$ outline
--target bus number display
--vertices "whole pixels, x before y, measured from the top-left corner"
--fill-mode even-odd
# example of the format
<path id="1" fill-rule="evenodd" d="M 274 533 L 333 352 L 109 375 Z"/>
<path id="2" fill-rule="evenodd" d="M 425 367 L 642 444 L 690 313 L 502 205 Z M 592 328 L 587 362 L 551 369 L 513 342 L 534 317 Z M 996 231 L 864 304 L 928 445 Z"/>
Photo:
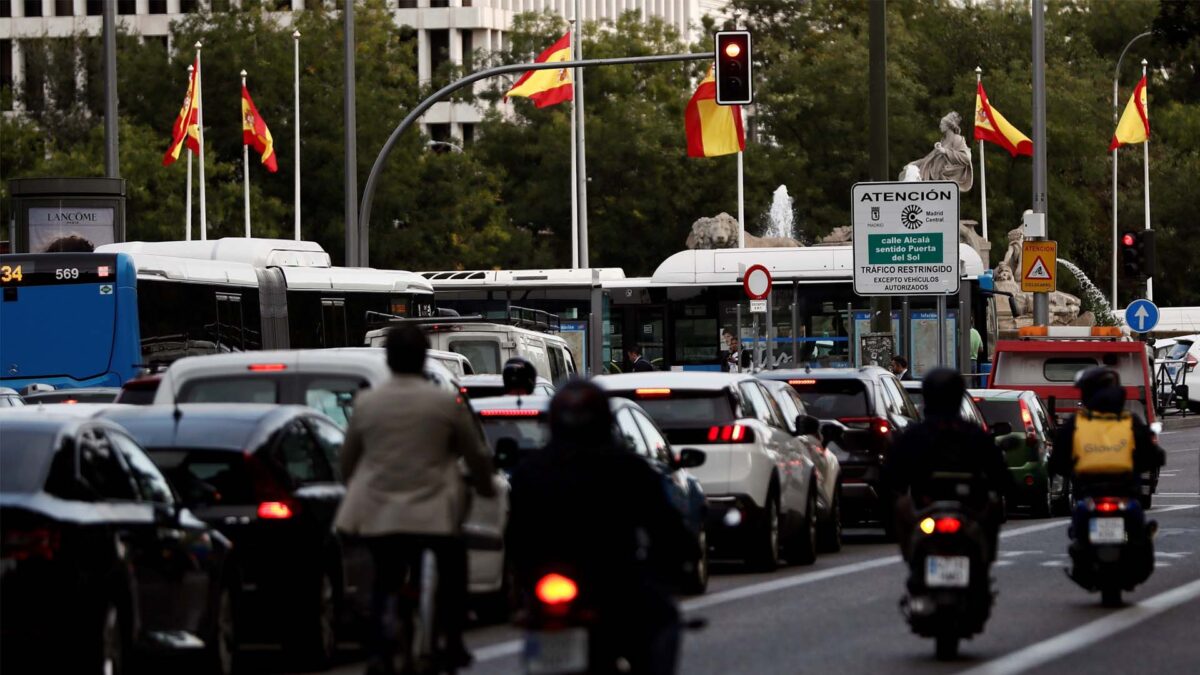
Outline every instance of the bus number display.
<path id="1" fill-rule="evenodd" d="M 23 269 L 22 265 L 18 265 L 12 266 L 3 264 L 0 268 L 0 283 L 4 283 L 19 282 L 23 280 Z"/>
<path id="2" fill-rule="evenodd" d="M 116 264 L 115 256 L 99 256 L 95 254 L 87 254 L 87 259 L 83 259 L 79 256 L 67 256 L 60 254 L 50 254 L 46 256 L 26 256 L 20 255 L 6 256 L 0 264 L 0 283 L 7 287 L 22 286 L 21 287 L 78 284 L 110 284 L 116 281 Z M 46 260 L 49 256 L 55 260 Z"/>

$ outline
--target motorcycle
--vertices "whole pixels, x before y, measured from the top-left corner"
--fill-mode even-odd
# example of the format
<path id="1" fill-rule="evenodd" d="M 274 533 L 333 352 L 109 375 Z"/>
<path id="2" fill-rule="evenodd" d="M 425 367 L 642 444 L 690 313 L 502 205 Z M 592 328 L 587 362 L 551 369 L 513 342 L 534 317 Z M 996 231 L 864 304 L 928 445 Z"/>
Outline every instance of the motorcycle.
<path id="1" fill-rule="evenodd" d="M 955 492 L 964 499 L 936 501 L 917 512 L 917 524 L 909 543 L 909 576 L 906 595 L 901 599 L 901 611 L 915 634 L 935 638 L 937 659 L 947 660 L 957 657 L 960 640 L 980 633 L 989 617 L 994 595 L 991 589 L 989 543 L 985 530 L 963 503 L 970 492 L 970 485 L 964 482 L 955 486 Z"/>
<path id="2" fill-rule="evenodd" d="M 1154 568 L 1153 538 L 1158 524 L 1147 520 L 1138 498 L 1107 496 L 1082 498 L 1075 505 L 1072 526 L 1069 532 L 1072 541 L 1069 550 L 1073 565 L 1067 574 L 1075 583 L 1090 592 L 1100 591 L 1102 605 L 1108 607 L 1121 606 L 1123 591 L 1130 591 L 1148 579 Z"/>

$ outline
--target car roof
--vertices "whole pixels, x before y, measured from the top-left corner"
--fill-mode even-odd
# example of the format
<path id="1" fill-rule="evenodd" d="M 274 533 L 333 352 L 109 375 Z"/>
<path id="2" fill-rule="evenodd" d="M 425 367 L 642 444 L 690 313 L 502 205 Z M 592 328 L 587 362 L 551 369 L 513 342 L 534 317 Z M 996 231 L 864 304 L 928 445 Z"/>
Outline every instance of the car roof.
<path id="1" fill-rule="evenodd" d="M 879 366 L 864 366 L 857 368 L 838 368 L 794 369 L 762 371 L 757 374 L 760 379 L 782 380 L 799 378 L 808 379 L 871 379 L 887 375 L 891 372 Z"/>
<path id="2" fill-rule="evenodd" d="M 720 372 L 700 372 L 657 371 L 597 376 L 592 381 L 603 389 L 622 391 L 640 388 L 674 388 L 684 390 L 708 390 L 715 391 L 734 386 L 741 382 L 755 379 L 752 375 Z"/>
<path id="3" fill-rule="evenodd" d="M 102 416 L 123 426 L 147 448 L 169 448 L 178 447 L 241 451 L 254 449 L 267 434 L 292 419 L 302 416 L 320 417 L 334 423 L 316 410 L 301 405 L 206 403 L 188 403 L 175 406 L 164 405 L 150 406 L 115 406 L 102 412 Z"/>
<path id="4" fill-rule="evenodd" d="M 19 392 L 13 389 L 6 387 L 0 387 L 0 395 L 15 395 L 19 396 Z"/>
<path id="5" fill-rule="evenodd" d="M 112 404 L 81 404 L 77 405 L 33 406 L 0 409 L 0 421 L 7 430 L 19 428 L 49 431 L 57 429 L 64 431 L 71 430 L 96 417 L 97 409 L 106 408 Z M 105 420 L 99 420 L 108 426 L 120 426 L 113 422 Z M 80 409 L 93 408 L 90 412 Z"/>
<path id="6" fill-rule="evenodd" d="M 459 376 L 458 379 L 463 386 L 478 385 L 493 385 L 502 384 L 504 377 L 500 374 L 491 374 L 484 373 Z M 536 377 L 536 383 L 551 385 L 550 380 L 540 375 Z"/>

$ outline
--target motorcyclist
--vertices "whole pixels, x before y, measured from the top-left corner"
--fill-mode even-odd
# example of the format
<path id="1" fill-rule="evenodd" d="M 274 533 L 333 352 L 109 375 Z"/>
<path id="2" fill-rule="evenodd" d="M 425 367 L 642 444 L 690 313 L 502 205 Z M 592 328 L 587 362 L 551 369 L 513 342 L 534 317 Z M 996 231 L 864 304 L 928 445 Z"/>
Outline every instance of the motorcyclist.
<path id="1" fill-rule="evenodd" d="M 1003 518 L 1003 507 L 1000 498 L 1010 490 L 1012 480 L 1002 453 L 998 449 L 993 438 L 979 427 L 962 419 L 961 408 L 966 389 L 961 374 L 949 368 L 935 368 L 922 379 L 925 420 L 908 427 L 899 437 L 890 452 L 883 468 L 884 483 L 893 492 L 897 535 L 906 560 L 917 512 L 934 501 L 959 498 L 942 492 L 942 485 L 934 479 L 934 473 L 955 473 L 972 475 L 979 490 L 963 504 L 974 511 L 988 536 L 989 560 L 995 558 L 999 528 Z"/>
<path id="2" fill-rule="evenodd" d="M 616 655 L 626 659 L 632 673 L 675 673 L 681 620 L 670 591 L 686 561 L 695 559 L 694 541 L 689 537 L 679 512 L 669 503 L 659 475 L 615 437 L 613 418 L 605 392 L 589 382 L 573 381 L 557 391 L 549 410 L 551 434 L 547 450 L 532 455 L 515 468 L 511 478 L 510 515 L 507 538 L 518 594 L 529 599 L 535 584 L 546 572 L 557 571 L 575 579 L 580 590 L 577 602 L 595 612 L 595 621 L 589 625 L 593 658 L 599 657 L 588 672 L 614 672 Z"/>
<path id="3" fill-rule="evenodd" d="M 525 396 L 532 395 L 536 384 L 537 374 L 535 366 L 526 358 L 519 356 L 514 356 L 506 361 L 502 370 L 502 378 L 505 395 Z"/>

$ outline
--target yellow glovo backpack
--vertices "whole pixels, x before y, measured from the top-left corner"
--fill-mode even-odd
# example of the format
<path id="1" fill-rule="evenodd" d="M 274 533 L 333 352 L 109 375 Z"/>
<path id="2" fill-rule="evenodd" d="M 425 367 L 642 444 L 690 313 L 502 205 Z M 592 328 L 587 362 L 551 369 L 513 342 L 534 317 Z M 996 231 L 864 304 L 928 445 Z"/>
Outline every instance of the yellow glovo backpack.
<path id="1" fill-rule="evenodd" d="M 1075 430 L 1072 449 L 1076 474 L 1108 474 L 1131 473 L 1133 469 L 1133 455 L 1135 444 L 1132 416 L 1128 413 L 1114 414 L 1082 410 L 1075 416 Z"/>

